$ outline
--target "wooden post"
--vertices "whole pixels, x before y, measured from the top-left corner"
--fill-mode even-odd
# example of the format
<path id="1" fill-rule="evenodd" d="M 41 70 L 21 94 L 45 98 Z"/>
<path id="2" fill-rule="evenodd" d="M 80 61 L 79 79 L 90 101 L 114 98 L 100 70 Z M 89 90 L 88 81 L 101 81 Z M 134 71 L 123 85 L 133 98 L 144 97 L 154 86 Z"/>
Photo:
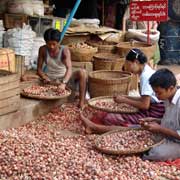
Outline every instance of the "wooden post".
<path id="1" fill-rule="evenodd" d="M 104 0 L 102 0 L 102 24 L 104 27 L 105 20 L 104 16 L 105 10 L 105 5 Z"/>

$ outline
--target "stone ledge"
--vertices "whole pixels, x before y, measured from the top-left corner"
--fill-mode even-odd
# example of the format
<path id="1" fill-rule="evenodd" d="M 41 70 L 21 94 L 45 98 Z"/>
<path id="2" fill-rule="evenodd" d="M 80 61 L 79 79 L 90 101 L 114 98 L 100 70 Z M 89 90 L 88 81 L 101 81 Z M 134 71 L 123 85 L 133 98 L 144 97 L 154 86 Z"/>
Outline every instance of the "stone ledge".
<path id="1" fill-rule="evenodd" d="M 47 101 L 37 100 L 22 98 L 20 100 L 20 107 L 19 111 L 14 112 L 1 116 L 0 117 L 0 130 L 2 130 L 10 128 L 18 127 L 31 121 L 37 118 L 38 116 L 46 114 L 54 107 L 62 104 L 69 101 L 67 100 L 69 99 L 55 100 L 51 100 Z"/>

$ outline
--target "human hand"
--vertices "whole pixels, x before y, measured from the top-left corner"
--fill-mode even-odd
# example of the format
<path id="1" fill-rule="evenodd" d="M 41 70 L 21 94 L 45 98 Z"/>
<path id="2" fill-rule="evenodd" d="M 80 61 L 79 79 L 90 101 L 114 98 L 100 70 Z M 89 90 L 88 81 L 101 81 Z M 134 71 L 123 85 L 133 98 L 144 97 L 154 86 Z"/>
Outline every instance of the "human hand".
<path id="1" fill-rule="evenodd" d="M 114 96 L 114 98 L 113 98 L 116 103 L 127 103 L 128 99 L 126 96 Z"/>
<path id="2" fill-rule="evenodd" d="M 143 128 L 153 132 L 160 132 L 161 131 L 161 127 L 158 123 L 154 122 L 142 122 L 140 123 Z"/>
<path id="3" fill-rule="evenodd" d="M 46 84 L 50 84 L 51 80 L 47 77 L 43 79 L 43 83 Z"/>
<path id="4" fill-rule="evenodd" d="M 62 83 L 58 85 L 59 88 L 65 90 L 66 86 L 66 84 Z"/>
<path id="5" fill-rule="evenodd" d="M 155 118 L 151 117 L 145 117 L 147 118 L 143 118 L 139 119 L 140 124 L 141 123 L 150 122 L 160 122 L 160 119 Z"/>

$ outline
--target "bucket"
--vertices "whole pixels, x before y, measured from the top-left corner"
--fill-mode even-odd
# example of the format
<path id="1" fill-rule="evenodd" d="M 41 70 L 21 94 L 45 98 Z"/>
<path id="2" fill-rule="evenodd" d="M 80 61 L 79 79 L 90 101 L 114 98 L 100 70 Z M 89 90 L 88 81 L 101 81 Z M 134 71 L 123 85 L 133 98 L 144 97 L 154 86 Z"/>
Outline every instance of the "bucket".
<path id="1" fill-rule="evenodd" d="M 180 21 L 179 23 L 170 21 L 166 22 L 164 22 L 159 25 L 160 37 L 159 43 L 161 59 L 159 63 L 160 64 L 180 64 Z"/>
<path id="2" fill-rule="evenodd" d="M 180 4 L 179 0 L 169 0 L 168 3 L 168 16 L 169 16 L 171 20 L 180 21 Z"/>

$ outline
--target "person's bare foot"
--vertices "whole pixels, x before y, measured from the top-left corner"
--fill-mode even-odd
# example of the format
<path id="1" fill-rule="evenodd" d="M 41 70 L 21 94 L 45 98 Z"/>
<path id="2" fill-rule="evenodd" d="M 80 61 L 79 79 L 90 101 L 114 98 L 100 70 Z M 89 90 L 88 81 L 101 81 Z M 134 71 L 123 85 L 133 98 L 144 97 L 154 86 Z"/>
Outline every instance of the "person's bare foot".
<path id="1" fill-rule="evenodd" d="M 87 126 L 85 130 L 86 134 L 92 134 L 93 132 L 91 128 L 88 127 Z"/>

